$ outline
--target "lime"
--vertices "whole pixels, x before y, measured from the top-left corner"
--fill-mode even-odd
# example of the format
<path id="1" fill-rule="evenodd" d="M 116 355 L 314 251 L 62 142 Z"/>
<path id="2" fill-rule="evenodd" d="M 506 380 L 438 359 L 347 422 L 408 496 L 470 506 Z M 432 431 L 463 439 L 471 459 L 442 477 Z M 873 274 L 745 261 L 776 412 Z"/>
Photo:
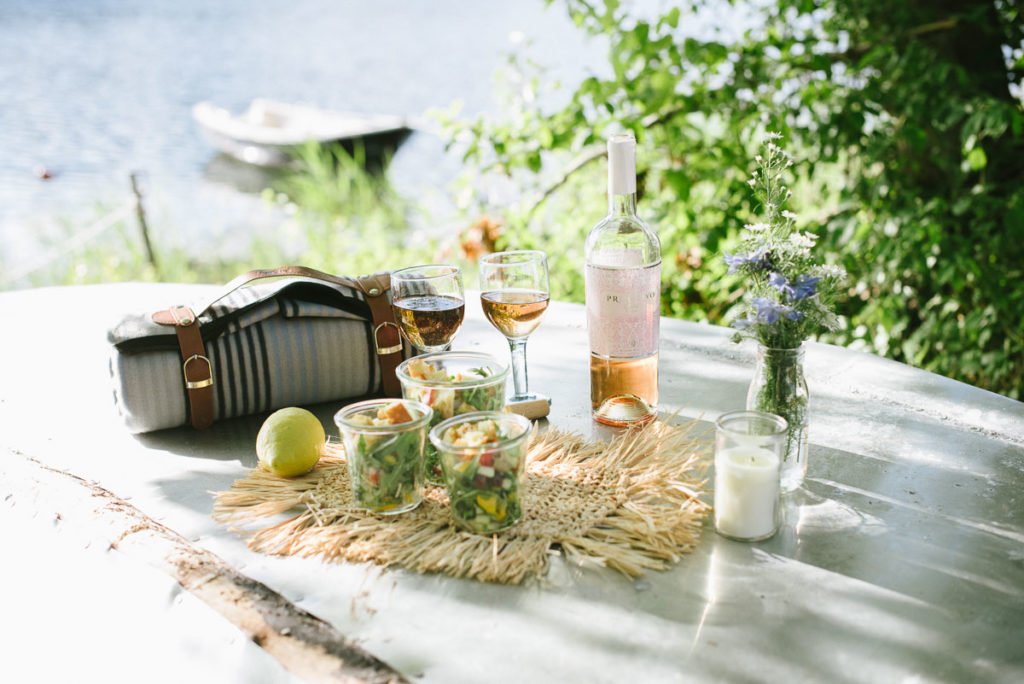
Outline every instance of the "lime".
<path id="1" fill-rule="evenodd" d="M 256 450 L 260 464 L 263 468 L 280 476 L 291 477 L 309 472 L 316 464 L 323 450 L 326 440 L 325 432 L 321 423 L 315 415 L 305 409 L 291 407 L 277 410 L 267 418 L 257 435 Z"/>

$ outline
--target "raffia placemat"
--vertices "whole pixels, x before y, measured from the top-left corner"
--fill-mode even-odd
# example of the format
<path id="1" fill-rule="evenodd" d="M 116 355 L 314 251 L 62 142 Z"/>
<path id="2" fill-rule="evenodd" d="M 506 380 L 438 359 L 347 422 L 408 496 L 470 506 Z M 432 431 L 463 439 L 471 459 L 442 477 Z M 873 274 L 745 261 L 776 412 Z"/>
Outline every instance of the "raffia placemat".
<path id="1" fill-rule="evenodd" d="M 705 481 L 708 443 L 695 435 L 695 422 L 674 427 L 657 420 L 646 426 L 623 432 L 609 442 L 591 442 L 576 434 L 553 429 L 532 436 L 522 489 L 523 518 L 515 527 L 490 537 L 464 532 L 450 523 L 448 498 L 443 488 L 428 486 L 423 503 L 414 511 L 394 516 L 378 516 L 354 506 L 343 451 L 335 444 L 310 474 L 289 480 L 258 469 L 216 496 L 213 518 L 249 535 L 248 546 L 255 551 L 280 555 L 319 556 L 326 560 L 364 562 L 515 585 L 546 572 L 551 554 L 559 551 L 573 562 L 606 566 L 634 578 L 649 569 L 664 569 L 695 546 L 708 506 L 699 500 Z M 280 515 L 297 509 L 297 514 L 281 522 Z"/>

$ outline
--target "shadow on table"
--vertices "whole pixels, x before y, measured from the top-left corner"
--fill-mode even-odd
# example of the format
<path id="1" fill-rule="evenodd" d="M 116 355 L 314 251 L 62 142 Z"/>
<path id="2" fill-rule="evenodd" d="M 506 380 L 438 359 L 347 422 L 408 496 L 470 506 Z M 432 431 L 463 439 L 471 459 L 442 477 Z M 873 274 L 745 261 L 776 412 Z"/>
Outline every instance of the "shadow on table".
<path id="1" fill-rule="evenodd" d="M 136 435 L 136 439 L 147 448 L 162 450 L 174 454 L 191 458 L 225 461 L 233 460 L 248 468 L 257 467 L 258 461 L 255 450 L 256 437 L 269 412 L 248 416 L 221 421 L 204 430 L 198 430 L 188 427 L 178 428 Z M 352 399 L 339 402 L 330 402 L 308 407 L 320 420 L 324 426 L 329 440 L 336 441 L 339 435 L 332 419 L 338 409 L 360 399 Z"/>
<path id="2" fill-rule="evenodd" d="M 639 662 L 671 664 L 690 677 L 707 676 L 719 681 L 758 682 L 773 678 L 773 673 L 797 681 L 890 681 L 896 673 L 917 672 L 952 681 L 973 681 L 981 674 L 979 665 L 961 657 L 969 651 L 972 632 L 959 629 L 956 618 L 943 609 L 780 557 L 755 546 L 721 539 L 708 532 L 700 547 L 669 574 L 653 573 L 637 583 L 609 572 L 586 572 L 558 592 L 537 586 L 517 588 L 413 576 L 418 590 L 491 610 L 495 614 L 527 612 L 534 632 L 550 633 L 552 643 L 574 642 L 569 651 L 616 653 Z M 551 659 L 552 678 L 560 677 L 559 660 Z M 858 664 L 845 669 L 844 662 Z M 782 565 L 785 572 L 772 572 Z"/>
<path id="3" fill-rule="evenodd" d="M 137 435 L 134 437 L 145 447 L 187 458 L 218 462 L 235 461 L 247 469 L 257 467 L 258 461 L 255 450 L 256 437 L 268 413 L 220 421 L 204 431 L 188 427 L 178 428 Z M 229 473 L 218 470 L 200 470 L 193 462 L 178 477 L 157 479 L 155 483 L 169 500 L 206 515 L 211 514 L 213 503 L 212 492 L 225 491 L 244 473 Z M 329 439 L 338 440 L 337 431 L 333 427 L 333 414 L 342 406 L 356 399 L 343 402 L 330 402 L 309 408 L 322 421 Z"/>

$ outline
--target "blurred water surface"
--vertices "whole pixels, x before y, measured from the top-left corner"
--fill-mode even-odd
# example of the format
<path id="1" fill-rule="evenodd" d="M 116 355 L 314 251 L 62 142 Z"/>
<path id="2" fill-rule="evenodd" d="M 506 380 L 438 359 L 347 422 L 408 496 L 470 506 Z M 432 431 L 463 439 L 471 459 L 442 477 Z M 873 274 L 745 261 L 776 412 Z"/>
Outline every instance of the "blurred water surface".
<path id="1" fill-rule="evenodd" d="M 238 188 L 257 189 L 261 181 L 219 158 L 201 139 L 189 112 L 195 102 L 208 99 L 237 110 L 259 96 L 354 111 L 416 115 L 461 99 L 468 113 L 494 110 L 493 75 L 511 48 L 510 34 L 521 31 L 533 42 L 530 53 L 552 69 L 550 75 L 571 85 L 586 75 L 588 66 L 600 62 L 601 46 L 579 34 L 558 5 L 546 10 L 541 0 L 377 0 L 368 3 L 351 0 L 0 0 L 0 255 L 8 264 L 33 251 L 44 226 L 57 220 L 72 224 L 93 218 L 99 205 L 112 205 L 127 198 L 129 171 L 146 172 L 147 200 L 157 230 L 173 231 L 178 242 L 229 236 L 272 226 L 277 219 L 259 198 Z M 388 175 L 402 193 L 427 197 L 457 173 L 457 160 L 445 157 L 440 140 L 417 133 L 398 152 Z M 48 182 L 36 178 L 36 167 L 49 168 L 56 176 Z"/>

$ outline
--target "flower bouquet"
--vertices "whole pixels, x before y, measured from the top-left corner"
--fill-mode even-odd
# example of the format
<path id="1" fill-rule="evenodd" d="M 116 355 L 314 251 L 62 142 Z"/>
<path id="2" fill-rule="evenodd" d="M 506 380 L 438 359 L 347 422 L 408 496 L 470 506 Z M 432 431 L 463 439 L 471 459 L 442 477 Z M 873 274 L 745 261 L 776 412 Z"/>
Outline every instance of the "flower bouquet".
<path id="1" fill-rule="evenodd" d="M 792 157 L 775 142 L 782 136 L 772 133 L 766 136 L 761 153 L 755 157 L 757 168 L 748 182 L 764 213 L 764 222 L 745 225 L 741 250 L 724 256 L 730 274 L 740 274 L 747 279 L 746 295 L 739 315 L 732 324 L 737 330 L 735 340 L 750 337 L 758 341 L 758 365 L 747 398 L 747 408 L 781 415 L 788 423 L 787 445 L 782 471 L 782 491 L 791 491 L 802 484 L 807 464 L 807 416 L 808 394 L 803 372 L 803 341 L 821 331 L 837 329 L 839 321 L 832 307 L 847 275 L 841 267 L 823 264 L 811 254 L 818 236 L 796 227 L 797 216 L 784 208 L 792 193 L 784 183 L 784 176 L 793 163 Z"/>

